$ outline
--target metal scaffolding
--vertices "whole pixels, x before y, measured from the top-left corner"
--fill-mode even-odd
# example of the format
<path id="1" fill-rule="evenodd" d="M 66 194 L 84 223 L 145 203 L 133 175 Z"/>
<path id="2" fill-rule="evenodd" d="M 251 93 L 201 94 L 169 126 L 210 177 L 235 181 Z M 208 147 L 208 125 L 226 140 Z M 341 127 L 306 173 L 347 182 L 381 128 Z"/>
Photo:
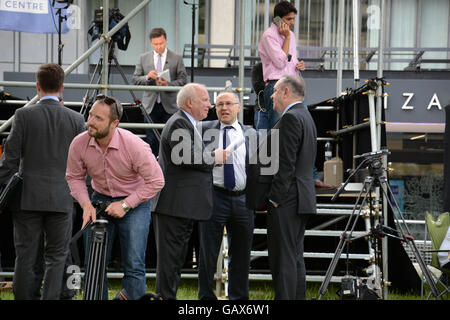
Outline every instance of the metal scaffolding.
<path id="1" fill-rule="evenodd" d="M 66 77 L 99 48 L 103 45 L 103 61 L 108 61 L 108 47 L 112 37 L 119 30 L 131 19 L 151 2 L 151 0 L 144 0 L 137 6 L 109 31 L 105 33 L 105 28 L 98 42 L 97 42 L 68 67 L 64 72 Z M 81 89 L 102 89 L 106 95 L 108 89 L 115 90 L 159 91 L 168 91 L 175 92 L 179 91 L 182 87 L 146 86 L 120 85 L 109 85 L 108 68 L 102 67 L 102 84 L 87 84 L 65 83 L 64 88 Z M 241 106 L 243 103 L 243 94 L 251 90 L 244 88 L 244 65 L 243 61 L 244 51 L 245 12 L 245 0 L 240 0 L 241 4 L 241 28 L 240 47 L 239 88 L 230 88 L 239 94 Z M 35 82 L 0 81 L 0 86 L 31 87 L 35 87 Z M 103 0 L 103 26 L 109 26 L 109 0 Z M 0 133 L 4 131 L 11 126 L 14 115 L 0 126 Z M 32 99 L 25 104 L 24 108 L 34 104 L 39 100 L 39 96 L 35 95 Z M 221 91 L 226 89 L 225 85 L 224 87 L 207 87 L 207 91 Z M 239 120 L 243 120 L 243 108 L 239 116 Z M 153 124 L 147 124 L 145 128 L 152 128 Z"/>
<path id="2" fill-rule="evenodd" d="M 381 135 L 381 127 L 382 97 L 383 60 L 385 17 L 385 0 L 380 0 L 381 8 L 381 23 L 379 33 L 378 64 L 377 78 L 379 82 L 376 94 L 376 105 L 371 105 L 371 119 L 370 126 L 372 151 L 380 151 Z M 113 28 L 107 32 L 102 34 L 98 42 L 85 52 L 64 71 L 67 76 L 99 48 L 103 46 L 103 61 L 108 61 L 108 46 L 113 35 L 118 31 L 131 19 L 148 5 L 151 0 L 143 0 Z M 130 85 L 118 85 L 109 83 L 108 68 L 104 67 L 102 71 L 102 84 L 65 83 L 63 87 L 71 89 L 101 89 L 106 94 L 108 90 L 164 91 L 177 92 L 181 87 L 142 86 Z M 243 106 L 243 94 L 251 90 L 244 88 L 244 66 L 245 0 L 240 0 L 240 19 L 239 74 L 239 87 L 231 89 L 239 94 L 240 102 Z M 345 0 L 339 0 L 339 35 L 336 93 L 338 97 L 342 95 L 343 51 L 344 45 L 344 30 Z M 353 34 L 354 76 L 355 90 L 358 86 L 359 80 L 359 36 L 360 32 L 359 15 L 359 0 L 353 0 Z M 0 86 L 19 87 L 35 87 L 35 82 L 0 81 Z M 388 278 L 387 259 L 387 240 L 383 238 L 383 277 L 386 282 Z M 164 124 L 120 124 L 124 127 L 135 128 L 162 128 Z M 103 0 L 103 26 L 109 26 L 109 0 Z M 6 121 L 0 122 L 0 134 L 12 125 L 13 116 Z M 252 274 L 250 280 L 270 279 L 270 276 Z M 39 97 L 35 95 L 31 100 L 25 103 L 24 108 L 38 102 Z M 221 91 L 227 88 L 223 87 L 207 87 L 207 91 Z M 324 231 L 320 232 L 307 231 L 307 235 L 317 236 L 322 235 Z M 252 252 L 253 256 L 265 256 L 264 252 Z M 383 209 L 385 222 L 387 220 L 387 209 L 384 204 Z M 358 259 L 368 259 L 367 254 L 354 257 Z M 239 115 L 239 121 L 243 122 L 243 108 Z M 220 274 L 220 279 L 227 279 L 227 274 Z M 308 277 L 308 280 L 319 281 L 317 277 Z M 255 233 L 263 233 L 266 231 L 259 229 L 255 229 Z M 112 274 L 111 277 L 121 277 L 123 274 Z M 196 277 L 196 275 L 187 274 L 183 277 Z M 305 257 L 314 255 L 314 253 L 305 253 Z M 340 281 L 339 277 L 333 277 L 333 281 Z M 387 298 L 387 287 L 384 287 L 386 300 Z M 266 24 L 269 25 L 268 17 L 265 17 Z M 339 119 L 337 119 L 337 129 L 339 129 Z M 339 236 L 339 234 L 324 234 L 334 236 Z M 147 274 L 152 278 L 155 274 Z M 268 0 L 264 3 L 268 5 Z M 225 251 L 224 256 L 228 256 Z"/>

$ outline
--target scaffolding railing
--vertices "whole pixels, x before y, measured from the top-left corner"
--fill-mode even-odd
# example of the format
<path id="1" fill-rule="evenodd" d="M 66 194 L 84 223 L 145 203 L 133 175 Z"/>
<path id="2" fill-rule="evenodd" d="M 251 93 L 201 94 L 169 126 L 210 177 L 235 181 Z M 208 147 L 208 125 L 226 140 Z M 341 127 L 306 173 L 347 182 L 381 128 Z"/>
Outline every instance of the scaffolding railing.
<path id="1" fill-rule="evenodd" d="M 401 70 L 420 70 L 423 64 L 430 64 L 435 65 L 444 64 L 448 66 L 445 69 L 450 69 L 450 58 L 427 58 L 426 56 L 431 54 L 444 53 L 450 54 L 450 48 L 446 47 L 385 47 L 383 50 L 384 62 L 388 67 L 392 64 L 404 63 L 405 65 Z M 239 55 L 240 45 L 194 44 L 194 57 L 199 65 L 207 67 L 211 61 L 215 60 L 224 61 L 223 67 L 235 67 L 239 65 Z M 307 46 L 299 46 L 297 50 L 298 58 L 308 63 L 309 68 L 324 70 L 333 70 L 337 68 L 339 47 Z M 379 58 L 379 47 L 359 47 L 357 55 L 359 64 L 366 64 L 365 70 L 373 70 L 366 66 L 370 63 L 378 64 Z M 258 53 L 258 46 L 254 45 L 245 45 L 244 49 L 246 53 L 243 59 L 247 66 L 251 66 L 260 61 Z M 354 54 L 354 47 L 342 47 L 342 61 L 344 70 L 353 70 Z M 183 58 L 192 58 L 192 46 L 189 44 L 185 44 L 183 52 Z M 444 69 L 436 67 L 430 69 Z"/>

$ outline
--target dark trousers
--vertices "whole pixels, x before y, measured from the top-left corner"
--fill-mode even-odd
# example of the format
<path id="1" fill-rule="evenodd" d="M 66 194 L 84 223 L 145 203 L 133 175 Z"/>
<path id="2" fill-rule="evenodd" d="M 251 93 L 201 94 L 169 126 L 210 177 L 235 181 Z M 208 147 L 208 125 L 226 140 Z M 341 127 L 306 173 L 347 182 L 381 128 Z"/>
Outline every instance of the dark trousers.
<path id="1" fill-rule="evenodd" d="M 280 300 L 304 300 L 306 289 L 306 269 L 303 255 L 304 249 L 304 237 L 308 215 L 302 215 L 297 213 L 297 207 L 292 202 L 291 205 L 277 207 L 269 206 L 269 213 L 267 219 L 268 252 L 269 265 L 271 270 L 275 292 L 275 299 Z"/>
<path id="2" fill-rule="evenodd" d="M 154 212 L 153 216 L 157 253 L 156 286 L 156 293 L 160 294 L 163 299 L 170 300 L 176 299 L 176 295 L 181 275 L 181 270 L 186 258 L 188 245 L 192 232 L 195 220 L 171 216 Z"/>
<path id="3" fill-rule="evenodd" d="M 43 232 L 45 242 L 43 254 L 44 254 L 45 268 L 43 280 L 42 300 L 59 300 L 61 292 L 65 262 L 69 251 L 70 234 L 69 229 L 72 230 L 72 217 L 71 213 L 40 212 L 38 211 L 18 211 L 13 213 L 14 239 L 16 255 L 13 284 L 13 290 L 16 300 L 29 300 L 33 299 L 36 288 L 34 287 L 36 282 L 34 269 L 40 253 L 39 248 L 41 241 L 41 237 Z"/>
<path id="4" fill-rule="evenodd" d="M 213 289 L 214 276 L 216 269 L 218 256 L 223 237 L 224 227 L 226 227 L 229 247 L 229 281 L 228 296 L 230 300 L 248 300 L 249 296 L 249 281 L 250 255 L 253 237 L 254 223 L 254 216 L 253 211 L 246 208 L 245 203 L 245 194 L 238 196 L 231 196 L 215 189 L 213 195 L 213 213 L 210 219 L 199 223 L 200 239 L 200 249 L 198 283 L 199 288 L 198 299 L 216 299 Z"/>
<path id="5" fill-rule="evenodd" d="M 3 272 L 1 265 L 1 251 L 0 254 L 0 272 Z M 0 276 L 0 281 L 4 281 L 5 280 L 1 277 Z"/>
<path id="6" fill-rule="evenodd" d="M 160 103 L 155 102 L 155 104 L 149 116 L 153 122 L 154 123 L 166 123 L 167 121 L 171 116 L 171 114 L 167 113 L 164 108 L 162 104 Z M 155 134 L 154 135 L 153 129 L 145 129 L 146 135 L 146 141 L 150 146 L 152 151 L 155 156 L 158 156 L 159 152 L 159 143 L 158 139 Z M 144 118 L 145 122 L 147 122 L 146 118 Z"/>
<path id="7" fill-rule="evenodd" d="M 41 236 L 41 242 L 38 250 L 39 250 L 34 268 L 33 268 L 35 276 L 35 283 L 33 291 L 33 299 L 38 301 L 41 297 L 42 280 L 43 280 L 45 270 L 44 251 L 44 233 Z M 69 251 L 66 260 L 64 270 L 62 284 L 60 299 L 63 300 L 69 300 L 73 298 L 75 294 L 74 290 L 69 288 L 67 284 L 68 277 L 73 273 L 67 273 L 67 268 L 71 265 L 73 265 L 73 261 L 69 245 Z M 72 225 L 76 216 L 76 209 L 74 205 L 72 216 Z M 69 228 L 67 237 L 70 239 L 72 238 L 72 228 Z"/>

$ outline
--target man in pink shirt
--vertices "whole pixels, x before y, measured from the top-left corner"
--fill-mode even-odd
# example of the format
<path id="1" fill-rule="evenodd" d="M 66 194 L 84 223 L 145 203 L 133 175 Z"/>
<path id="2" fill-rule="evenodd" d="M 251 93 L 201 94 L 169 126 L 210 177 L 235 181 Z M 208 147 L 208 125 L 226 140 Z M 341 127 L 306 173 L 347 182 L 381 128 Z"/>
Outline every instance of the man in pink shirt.
<path id="1" fill-rule="evenodd" d="M 72 195 L 79 203 L 83 210 L 83 227 L 90 221 L 96 222 L 96 211 L 90 200 L 86 184 L 86 174 L 91 177 L 93 190 L 92 201 L 111 202 L 105 211 L 110 217 L 108 225 L 108 261 L 110 257 L 115 229 L 119 232 L 124 272 L 122 283 L 123 288 L 130 299 L 137 299 L 145 294 L 146 285 L 145 274 L 145 255 L 148 235 L 151 218 L 151 199 L 164 187 L 164 179 L 162 171 L 153 154 L 148 144 L 132 133 L 118 127 L 119 121 L 123 111 L 120 102 L 116 99 L 104 96 L 98 96 L 96 101 L 89 113 L 87 124 L 87 131 L 75 137 L 70 146 L 67 164 L 66 178 Z M 107 286 L 105 286 L 104 298 L 107 299 Z M 88 253 L 86 249 L 86 258 Z"/>
<path id="2" fill-rule="evenodd" d="M 255 118 L 254 120 L 256 129 L 265 129 L 270 130 L 280 118 L 279 114 L 273 110 L 273 103 L 271 97 L 275 83 L 284 75 L 298 75 L 299 71 L 305 70 L 305 65 L 303 61 L 298 61 L 297 54 L 296 38 L 292 30 L 294 26 L 297 10 L 294 5 L 287 1 L 281 1 L 274 6 L 274 18 L 282 18 L 278 26 L 274 21 L 271 25 L 264 33 L 261 38 L 258 47 L 263 69 L 263 78 L 266 84 L 264 92 L 265 111 L 261 111 L 255 112 Z"/>

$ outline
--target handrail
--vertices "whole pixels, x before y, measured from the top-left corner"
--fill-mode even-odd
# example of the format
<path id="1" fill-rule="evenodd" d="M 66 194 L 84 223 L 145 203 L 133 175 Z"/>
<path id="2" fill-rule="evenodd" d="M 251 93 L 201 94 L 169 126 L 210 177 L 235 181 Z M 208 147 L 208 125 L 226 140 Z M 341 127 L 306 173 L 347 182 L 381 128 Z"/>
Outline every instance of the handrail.
<path id="1" fill-rule="evenodd" d="M 158 91 L 177 92 L 183 87 L 179 86 L 153 86 L 131 85 L 125 85 L 111 84 L 107 85 L 101 84 L 95 84 L 73 83 L 64 83 L 64 88 L 69 89 L 104 89 L 106 88 L 112 90 L 124 90 L 147 91 Z M 35 88 L 36 84 L 35 82 L 15 81 L 0 81 L 0 86 L 13 87 L 24 87 Z M 217 87 L 206 87 L 207 91 L 216 91 L 231 90 L 237 92 L 251 93 L 251 88 L 239 88 Z"/>
<path id="2" fill-rule="evenodd" d="M 423 63 L 437 64 L 442 63 L 450 64 L 450 59 L 444 58 L 423 59 L 422 57 L 425 53 L 434 52 L 450 52 L 450 48 L 446 47 L 385 47 L 383 50 L 383 56 L 397 56 L 414 55 L 410 58 L 391 58 L 383 60 L 386 63 L 409 63 L 405 70 L 410 70 L 416 68 Z M 200 59 L 203 64 L 205 59 L 216 60 L 226 60 L 227 66 L 231 66 L 231 60 L 235 63 L 239 60 L 237 53 L 240 47 L 239 45 L 194 44 L 194 50 L 202 50 L 202 54 L 198 53 L 195 57 Z M 336 58 L 339 47 L 300 46 L 297 49 L 298 57 L 306 62 L 318 62 L 320 66 L 327 62 L 338 62 L 337 56 Z M 379 47 L 359 47 L 360 58 L 360 62 L 366 63 L 379 61 L 373 58 L 379 51 Z M 185 44 L 182 57 L 187 58 L 191 58 L 191 44 Z M 244 61 L 256 62 L 260 60 L 258 54 L 254 55 L 244 55 Z M 353 47 L 342 47 L 343 53 L 347 56 L 353 56 Z M 228 49 L 228 55 L 214 55 L 214 49 Z M 259 46 L 255 45 L 245 45 L 243 50 L 253 50 L 257 52 Z M 353 62 L 352 58 L 343 58 L 343 62 Z M 317 57 L 312 57 L 308 55 L 310 53 L 318 52 Z"/>

